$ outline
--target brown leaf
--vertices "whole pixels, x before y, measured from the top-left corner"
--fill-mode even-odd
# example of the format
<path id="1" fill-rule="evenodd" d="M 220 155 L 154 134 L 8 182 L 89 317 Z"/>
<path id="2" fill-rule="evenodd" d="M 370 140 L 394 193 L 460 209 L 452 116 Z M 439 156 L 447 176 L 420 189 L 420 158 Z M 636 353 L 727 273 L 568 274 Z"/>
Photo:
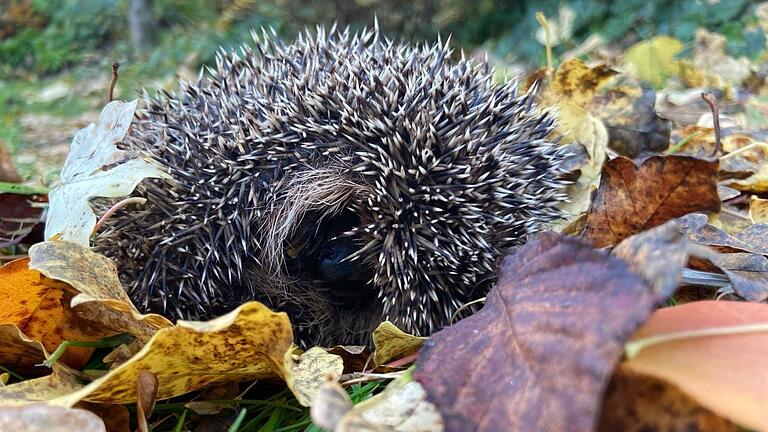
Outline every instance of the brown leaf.
<path id="1" fill-rule="evenodd" d="M 433 335 L 422 348 L 414 375 L 427 392 L 429 401 L 435 404 L 443 415 L 447 431 L 489 431 L 512 430 L 558 431 L 564 430 L 585 431 L 593 429 L 604 389 L 622 351 L 624 340 L 644 321 L 655 305 L 656 298 L 647 282 L 630 270 L 624 261 L 592 248 L 580 240 L 546 232 L 503 260 L 497 286 L 490 291 L 483 310 Z"/>
<path id="2" fill-rule="evenodd" d="M 609 138 L 608 145 L 620 155 L 632 158 L 645 154 L 653 154 L 664 150 L 668 147 L 670 138 L 670 130 L 669 121 L 661 118 L 656 114 L 655 107 L 656 95 L 653 89 L 627 83 L 613 88 L 601 95 L 594 98 L 591 104 L 590 111 L 596 115 L 605 124 Z"/>
<path id="3" fill-rule="evenodd" d="M 623 259 L 629 264 L 630 269 L 645 279 L 652 287 L 652 291 L 660 298 L 666 298 L 674 293 L 681 279 L 681 269 L 686 265 L 692 246 L 684 237 L 678 224 L 674 221 L 670 221 L 662 225 L 631 237 L 623 241 L 613 249 L 612 255 Z"/>
<path id="4" fill-rule="evenodd" d="M 742 298 L 748 301 L 760 302 L 768 299 L 768 258 L 762 255 L 746 253 L 729 253 L 714 255 L 708 259 L 724 272 L 728 277 L 735 292 Z"/>
<path id="5" fill-rule="evenodd" d="M 732 235 L 708 223 L 708 219 L 706 215 L 702 214 L 690 214 L 678 219 L 678 222 L 682 229 L 689 239 L 700 244 L 717 247 L 719 249 L 729 251 L 741 251 L 755 253 L 764 255 L 768 255 L 768 223 L 753 224 L 747 229 Z"/>
<path id="6" fill-rule="evenodd" d="M 600 186 L 591 204 L 587 220 L 586 228 L 583 235 L 593 241 L 596 247 L 612 246 L 633 234 L 661 224 L 671 219 L 698 211 L 717 211 L 721 208 L 717 191 L 716 178 L 718 163 L 685 156 L 655 156 L 646 160 L 639 166 L 629 159 L 619 157 L 607 162 L 603 169 Z"/>
<path id="7" fill-rule="evenodd" d="M 85 402 L 80 402 L 75 407 L 85 409 L 99 416 L 105 424 L 107 432 L 131 432 L 130 425 L 130 415 L 129 411 L 125 406 L 113 404 L 104 404 Z"/>
<path id="8" fill-rule="evenodd" d="M 141 432 L 149 432 L 149 426 L 147 420 L 151 415 L 157 400 L 158 392 L 158 383 L 157 376 L 151 372 L 143 369 L 138 375 L 136 384 L 137 400 L 136 406 L 137 414 L 136 412 L 138 427 Z"/>
<path id="9" fill-rule="evenodd" d="M 714 432 L 738 432 L 744 429 L 702 407 L 694 400 L 669 383 L 653 377 L 634 373 L 624 367 L 619 367 L 611 380 L 603 402 L 599 424 L 597 428 L 598 432 L 651 432 L 701 431 Z"/>

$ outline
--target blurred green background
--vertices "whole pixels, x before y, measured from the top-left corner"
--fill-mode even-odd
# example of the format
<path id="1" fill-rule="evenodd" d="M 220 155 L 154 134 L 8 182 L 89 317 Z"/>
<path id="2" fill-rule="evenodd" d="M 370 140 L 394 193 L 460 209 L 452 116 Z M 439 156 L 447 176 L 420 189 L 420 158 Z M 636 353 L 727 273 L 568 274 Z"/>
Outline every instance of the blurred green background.
<path id="1" fill-rule="evenodd" d="M 132 99 L 140 88 L 172 88 L 176 77 L 194 77 L 202 64 L 211 63 L 219 46 L 230 48 L 250 39 L 249 30 L 269 25 L 288 39 L 309 25 L 337 23 L 357 28 L 372 24 L 375 15 L 388 36 L 413 41 L 451 35 L 453 43 L 470 54 L 486 55 L 503 70 L 519 73 L 544 65 L 546 58 L 540 26 L 535 12 L 545 13 L 556 34 L 553 41 L 555 58 L 576 52 L 586 43 L 621 52 L 626 46 L 659 34 L 670 35 L 684 42 L 690 51 L 695 31 L 702 27 L 727 37 L 727 53 L 755 60 L 764 54 L 766 40 L 755 12 L 760 2 L 745 0 L 608 1 L 598 0 L 541 0 L 537 1 L 489 0 L 194 0 L 0 0 L 0 145 L 11 150 L 21 174 L 27 179 L 37 175 L 45 184 L 54 173 L 74 130 L 93 120 L 104 103 L 113 61 L 121 64 L 116 98 Z"/>

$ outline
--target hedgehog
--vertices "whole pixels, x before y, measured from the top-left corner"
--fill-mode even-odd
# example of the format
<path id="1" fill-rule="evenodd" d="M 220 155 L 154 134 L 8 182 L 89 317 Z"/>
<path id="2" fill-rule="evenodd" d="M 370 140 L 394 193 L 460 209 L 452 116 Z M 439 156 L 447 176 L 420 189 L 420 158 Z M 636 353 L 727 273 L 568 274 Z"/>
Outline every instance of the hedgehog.
<path id="1" fill-rule="evenodd" d="M 450 323 L 453 315 L 464 305 L 485 295 L 495 281 L 495 263 L 500 255 L 562 216 L 559 206 L 565 199 L 564 152 L 552 135 L 556 116 L 535 104 L 533 91 L 519 91 L 515 80 L 496 81 L 490 64 L 453 53 L 448 40 L 414 45 L 383 37 L 376 26 L 354 33 L 339 29 L 307 31 L 286 44 L 272 31 L 252 32 L 253 41 L 230 51 L 220 48 L 213 67 L 204 67 L 195 83 L 181 80 L 177 92 L 141 93 L 143 103 L 122 146 L 155 161 L 173 180 L 145 180 L 134 193 L 147 199 L 143 207 L 119 210 L 96 239 L 96 248 L 115 260 L 130 296 L 140 309 L 176 318 L 203 319 L 222 314 L 251 299 L 289 315 L 299 345 L 368 344 L 372 329 L 386 319 L 413 335 L 427 335 Z"/>

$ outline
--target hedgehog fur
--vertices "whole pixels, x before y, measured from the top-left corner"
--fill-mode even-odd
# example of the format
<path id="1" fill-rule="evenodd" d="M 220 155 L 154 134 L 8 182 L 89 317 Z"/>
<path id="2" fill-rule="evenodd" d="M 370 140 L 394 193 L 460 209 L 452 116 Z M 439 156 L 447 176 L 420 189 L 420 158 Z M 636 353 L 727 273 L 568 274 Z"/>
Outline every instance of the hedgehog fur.
<path id="1" fill-rule="evenodd" d="M 412 46 L 382 38 L 376 28 L 353 34 L 348 30 L 316 30 L 287 45 L 265 31 L 252 35 L 256 43 L 218 54 L 215 67 L 207 68 L 194 83 L 182 81 L 177 93 L 143 94 L 144 104 L 122 145 L 154 159 L 174 179 L 170 183 L 158 180 L 144 181 L 135 192 L 149 201 L 140 208 L 119 210 L 96 240 L 97 248 L 116 260 L 130 294 L 140 308 L 174 317 L 205 318 L 225 312 L 252 298 L 289 313 L 300 344 L 367 343 L 372 329 L 386 318 L 410 333 L 425 335 L 446 325 L 459 307 L 484 295 L 494 282 L 494 263 L 505 249 L 521 244 L 544 224 L 561 216 L 556 206 L 564 200 L 563 152 L 549 137 L 554 125 L 552 114 L 536 109 L 531 93 L 518 93 L 516 82 L 495 83 L 491 66 L 459 56 L 454 60 L 447 42 Z"/>

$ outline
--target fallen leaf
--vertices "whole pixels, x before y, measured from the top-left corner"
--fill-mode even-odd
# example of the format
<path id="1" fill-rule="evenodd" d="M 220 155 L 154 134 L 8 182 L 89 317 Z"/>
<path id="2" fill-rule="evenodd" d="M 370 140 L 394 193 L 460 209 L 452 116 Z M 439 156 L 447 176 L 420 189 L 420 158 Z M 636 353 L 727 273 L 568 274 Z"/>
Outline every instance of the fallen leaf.
<path id="1" fill-rule="evenodd" d="M 602 405 L 600 421 L 596 431 L 603 432 L 613 432 L 618 431 L 629 432 L 670 431 L 742 432 L 743 429 L 704 408 L 690 397 L 675 387 L 666 382 L 650 376 L 636 374 L 624 367 L 619 367 L 612 378 Z"/>
<path id="2" fill-rule="evenodd" d="M 0 268 L 0 297 L 4 299 L 3 306 L 0 310 L 0 324 L 9 324 L 15 326 L 28 338 L 41 342 L 47 352 L 52 353 L 64 340 L 95 341 L 115 333 L 95 328 L 92 324 L 79 318 L 68 305 L 75 294 L 67 285 L 46 278 L 37 271 L 28 267 L 29 257 L 8 263 Z M 80 368 L 86 364 L 93 350 L 87 347 L 68 347 L 61 360 L 74 368 Z M 16 367 L 29 367 L 33 364 L 20 364 L 16 362 Z"/>
<path id="3" fill-rule="evenodd" d="M 142 315 L 133 305 L 119 280 L 115 264 L 109 259 L 82 246 L 70 242 L 58 240 L 34 244 L 29 251 L 29 267 L 39 271 L 48 278 L 63 282 L 74 288 L 77 293 L 69 303 L 80 317 L 99 324 L 102 330 L 130 333 L 145 342 L 159 329 L 169 327 L 173 324 L 163 316 L 155 314 Z"/>
<path id="4" fill-rule="evenodd" d="M 371 336 L 375 347 L 373 364 L 379 366 L 394 360 L 411 355 L 416 353 L 422 345 L 428 338 L 414 336 L 404 332 L 388 321 L 385 321 L 376 328 Z"/>
<path id="5" fill-rule="evenodd" d="M 158 392 L 158 381 L 156 376 L 152 373 L 148 371 L 140 371 L 138 375 L 136 386 L 137 391 L 136 414 L 139 432 L 149 432 L 150 428 L 147 420 L 151 415 L 156 403 Z"/>
<path id="6" fill-rule="evenodd" d="M 704 86 L 721 88 L 740 84 L 752 73 L 750 62 L 746 57 L 734 58 L 726 54 L 726 40 L 725 36 L 702 29 L 698 29 L 695 34 L 692 64 L 697 71 L 712 78 Z"/>
<path id="7" fill-rule="evenodd" d="M 46 376 L 26 380 L 0 387 L 0 399 L 3 405 L 27 405 L 31 402 L 40 401 L 49 401 L 56 398 L 67 395 L 82 388 L 78 372 L 58 362 L 53 365 L 51 374 Z"/>
<path id="8" fill-rule="evenodd" d="M 313 399 L 319 388 L 325 380 L 330 379 L 335 381 L 340 377 L 343 371 L 344 367 L 341 357 L 328 353 L 325 349 L 318 347 L 313 347 L 299 356 L 295 360 L 292 355 L 287 359 L 285 369 L 290 372 L 283 374 L 287 384 L 294 394 L 301 405 L 306 406 L 311 406 Z"/>
<path id="9" fill-rule="evenodd" d="M 726 253 L 722 254 L 716 254 L 707 258 L 727 275 L 736 294 L 748 301 L 760 302 L 768 299 L 768 258 L 762 255 L 747 253 Z"/>
<path id="10" fill-rule="evenodd" d="M 129 411 L 125 406 L 113 404 L 101 404 L 85 402 L 80 402 L 74 407 L 85 409 L 99 416 L 105 424 L 107 432 L 131 432 Z"/>
<path id="11" fill-rule="evenodd" d="M 681 72 L 681 65 L 677 57 L 683 50 L 683 44 L 678 40 L 668 36 L 657 36 L 647 40 L 639 42 L 626 50 L 624 54 L 624 60 L 637 77 L 650 83 L 653 87 L 658 88 L 663 87 L 669 77 L 678 76 Z"/>
<path id="12" fill-rule="evenodd" d="M 596 247 L 612 246 L 633 234 L 661 224 L 671 219 L 698 211 L 719 211 L 721 203 L 718 195 L 716 180 L 718 163 L 685 156 L 655 156 L 645 160 L 638 166 L 631 160 L 621 157 L 610 160 L 604 165 L 600 186 L 592 202 L 587 219 L 584 236 L 594 242 Z"/>
<path id="13" fill-rule="evenodd" d="M 612 255 L 620 258 L 627 262 L 631 270 L 645 279 L 652 288 L 652 292 L 659 298 L 665 298 L 671 296 L 677 288 L 682 278 L 681 270 L 686 264 L 691 253 L 706 253 L 707 257 L 713 255 L 707 251 L 698 250 L 686 240 L 679 225 L 674 221 L 669 221 L 665 224 L 640 233 L 624 240 L 612 250 Z"/>
<path id="14" fill-rule="evenodd" d="M 603 391 L 618 360 L 625 340 L 646 318 L 659 300 L 645 280 L 632 272 L 624 261 L 592 248 L 583 241 L 550 233 L 545 233 L 502 260 L 497 286 L 488 293 L 485 305 L 478 313 L 432 335 L 420 352 L 414 377 L 426 390 L 428 400 L 436 405 L 441 413 L 448 431 L 465 431 L 534 430 L 539 431 L 590 430 L 594 428 Z"/>
<path id="15" fill-rule="evenodd" d="M 764 223 L 768 222 L 768 199 L 762 199 L 755 196 L 751 196 L 749 204 L 749 216 L 750 220 L 754 223 Z"/>
<path id="16" fill-rule="evenodd" d="M 156 375 L 159 383 L 158 399 L 165 399 L 187 393 L 214 383 L 283 377 L 292 372 L 284 370 L 284 362 L 292 343 L 292 332 L 287 315 L 273 312 L 258 302 L 250 302 L 221 317 L 206 322 L 180 321 L 174 326 L 160 329 L 142 349 L 129 360 L 76 392 L 54 399 L 52 403 L 67 406 L 71 406 L 81 400 L 106 403 L 130 403 L 136 400 L 136 378 L 141 371 L 147 371 Z"/>
<path id="17" fill-rule="evenodd" d="M 435 405 L 429 402 L 425 390 L 419 382 L 413 380 L 411 374 L 407 374 L 390 383 L 383 392 L 368 399 L 356 405 L 345 413 L 332 430 L 336 432 L 442 432 L 445 428 L 443 420 Z M 333 393 L 329 391 L 323 393 L 332 395 L 336 400 L 342 397 L 338 388 Z M 324 406 L 334 403 L 342 409 L 346 406 L 340 401 L 325 401 Z"/>
<path id="18" fill-rule="evenodd" d="M 742 426 L 753 430 L 768 431 L 768 418 L 765 414 L 768 391 L 768 380 L 762 379 L 768 369 L 768 305 L 758 303 L 718 301 L 700 301 L 657 310 L 643 327 L 634 334 L 627 346 L 628 358 L 623 364 L 629 371 L 658 378 L 672 384 L 710 410 Z"/>
<path id="19" fill-rule="evenodd" d="M 0 328 L 0 365 L 9 370 L 19 375 L 27 377 L 36 377 L 49 374 L 50 369 L 41 365 L 46 357 L 45 349 L 41 343 L 30 338 L 21 332 L 17 326 L 13 324 L 2 324 Z M 3 273 L 0 269 L 0 277 Z"/>
<path id="20" fill-rule="evenodd" d="M 608 133 L 608 147 L 615 151 L 620 155 L 631 158 L 661 152 L 669 146 L 670 138 L 670 128 L 669 121 L 658 116 L 655 110 L 656 95 L 654 90 L 636 85 L 628 81 L 619 86 L 616 86 L 597 96 L 592 100 L 589 110 L 604 123 Z"/>
<path id="21" fill-rule="evenodd" d="M 352 402 L 346 391 L 334 380 L 329 380 L 321 385 L 316 395 L 315 402 L 310 408 L 310 414 L 314 424 L 317 426 L 327 430 L 333 431 L 346 413 L 353 408 Z"/>
<path id="22" fill-rule="evenodd" d="M 588 108 L 598 90 L 618 73 L 604 65 L 590 68 L 577 58 L 565 61 L 558 67 L 549 83 L 538 92 L 538 101 L 541 106 L 556 107 L 559 113 L 555 133 L 564 145 L 573 143 L 584 147 L 587 156 L 578 168 L 580 173 L 579 180 L 569 187 L 568 194 L 570 198 L 561 208 L 575 218 L 588 209 L 590 196 L 598 183 L 601 168 L 605 160 L 608 141 L 608 133 L 602 122 L 590 113 Z"/>
<path id="23" fill-rule="evenodd" d="M 98 416 L 86 410 L 61 407 L 39 403 L 20 407 L 7 407 L 0 406 L 0 430 L 5 431 L 32 432 L 69 432 L 73 431 L 84 432 L 106 432 L 105 425 Z"/>
<path id="24" fill-rule="evenodd" d="M 768 223 L 759 223 L 751 225 L 745 230 L 731 234 L 709 224 L 707 216 L 699 213 L 694 213 L 682 217 L 677 220 L 679 224 L 688 238 L 700 244 L 717 247 L 721 249 L 725 248 L 729 251 L 741 251 L 754 253 L 764 255 L 768 255 Z"/>
<path id="25" fill-rule="evenodd" d="M 97 122 L 79 131 L 75 136 L 61 174 L 61 185 L 52 189 L 49 194 L 50 204 L 47 214 L 45 238 L 50 239 L 57 235 L 62 239 L 87 247 L 97 219 L 88 201 L 94 197 L 119 197 L 129 195 L 144 178 L 168 178 L 168 176 L 148 160 L 141 159 L 117 148 L 115 144 L 124 137 L 133 119 L 137 101 L 126 103 L 114 100 L 105 106 Z"/>

